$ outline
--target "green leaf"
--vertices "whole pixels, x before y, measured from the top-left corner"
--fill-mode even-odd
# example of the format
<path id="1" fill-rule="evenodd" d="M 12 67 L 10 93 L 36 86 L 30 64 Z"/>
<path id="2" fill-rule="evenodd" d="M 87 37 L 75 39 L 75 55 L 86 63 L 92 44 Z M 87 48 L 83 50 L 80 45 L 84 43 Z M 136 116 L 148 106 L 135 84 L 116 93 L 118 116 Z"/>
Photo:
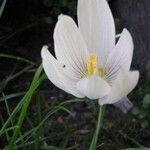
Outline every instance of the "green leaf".
<path id="1" fill-rule="evenodd" d="M 147 109 L 150 108 L 150 94 L 146 94 L 143 101 L 143 107 Z"/>

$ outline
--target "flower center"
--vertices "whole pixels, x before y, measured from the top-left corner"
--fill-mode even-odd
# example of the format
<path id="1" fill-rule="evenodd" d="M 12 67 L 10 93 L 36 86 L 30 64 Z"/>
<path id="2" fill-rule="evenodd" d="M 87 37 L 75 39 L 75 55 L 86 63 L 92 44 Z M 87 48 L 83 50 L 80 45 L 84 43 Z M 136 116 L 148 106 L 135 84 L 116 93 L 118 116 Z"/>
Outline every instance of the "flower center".
<path id="1" fill-rule="evenodd" d="M 86 75 L 90 75 L 88 76 L 93 75 L 98 75 L 102 77 L 108 76 L 107 75 L 107 73 L 104 68 L 98 66 L 98 62 L 96 54 L 93 53 L 92 52 L 86 62 L 86 67 L 87 65 L 86 71 Z"/>

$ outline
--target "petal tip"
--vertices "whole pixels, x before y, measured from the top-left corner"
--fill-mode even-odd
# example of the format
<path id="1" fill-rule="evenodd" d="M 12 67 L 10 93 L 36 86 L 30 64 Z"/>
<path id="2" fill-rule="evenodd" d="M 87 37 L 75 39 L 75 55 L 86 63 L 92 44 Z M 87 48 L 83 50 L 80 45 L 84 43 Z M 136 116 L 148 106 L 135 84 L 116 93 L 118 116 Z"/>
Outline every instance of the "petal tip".
<path id="1" fill-rule="evenodd" d="M 137 80 L 137 83 L 140 77 L 140 72 L 138 70 L 136 71 L 135 72 Z"/>
<path id="2" fill-rule="evenodd" d="M 42 47 L 41 54 L 41 55 L 43 59 L 46 55 L 47 57 L 47 55 L 49 51 L 48 50 L 48 45 L 47 47 L 46 45 Z"/>
<path id="3" fill-rule="evenodd" d="M 127 28 L 123 28 L 123 32 L 128 32 Z"/>
<path id="4" fill-rule="evenodd" d="M 132 36 L 128 29 L 126 28 L 124 28 L 122 32 L 124 35 L 125 35 L 133 42 Z"/>
<path id="5" fill-rule="evenodd" d="M 64 15 L 65 14 L 61 14 L 58 16 L 58 20 L 62 19 L 62 18 Z"/>
<path id="6" fill-rule="evenodd" d="M 136 71 L 132 71 L 133 77 L 135 79 L 139 80 L 140 74 L 138 70 L 134 70 Z"/>

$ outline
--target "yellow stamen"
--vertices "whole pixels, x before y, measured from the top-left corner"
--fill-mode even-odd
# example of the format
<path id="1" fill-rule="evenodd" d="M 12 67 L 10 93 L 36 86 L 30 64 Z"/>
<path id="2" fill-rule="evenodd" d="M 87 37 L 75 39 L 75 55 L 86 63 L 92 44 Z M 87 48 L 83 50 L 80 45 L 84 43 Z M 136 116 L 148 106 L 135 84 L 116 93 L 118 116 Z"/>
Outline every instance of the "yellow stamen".
<path id="1" fill-rule="evenodd" d="M 96 55 L 92 53 L 91 55 L 90 53 L 90 55 L 86 62 L 87 68 L 87 74 L 90 75 L 94 74 L 98 68 L 97 63 L 97 59 Z"/>
<path id="2" fill-rule="evenodd" d="M 86 72 L 87 75 L 101 75 L 99 76 L 103 77 L 107 75 L 107 73 L 103 68 L 98 66 L 98 62 L 96 54 L 93 53 L 92 52 L 86 62 L 87 67 Z"/>

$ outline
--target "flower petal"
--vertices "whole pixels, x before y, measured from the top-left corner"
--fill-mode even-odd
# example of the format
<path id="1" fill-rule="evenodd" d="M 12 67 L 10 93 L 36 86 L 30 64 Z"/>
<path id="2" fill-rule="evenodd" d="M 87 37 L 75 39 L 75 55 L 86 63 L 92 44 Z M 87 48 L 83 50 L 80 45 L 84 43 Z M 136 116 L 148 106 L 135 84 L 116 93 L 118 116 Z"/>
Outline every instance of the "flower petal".
<path id="1" fill-rule="evenodd" d="M 104 104 L 111 104 L 115 103 L 120 100 L 124 97 L 125 97 L 134 89 L 137 84 L 139 77 L 139 72 L 137 71 L 128 71 L 121 69 L 119 72 L 118 77 L 117 75 L 116 81 L 115 79 L 112 85 L 112 89 L 107 99 L 104 100 L 106 101 L 101 101 L 100 99 L 99 104 L 103 105 Z"/>
<path id="2" fill-rule="evenodd" d="M 90 77 L 86 77 L 82 79 L 78 82 L 77 83 L 77 88 L 82 94 L 91 99 L 97 99 L 105 96 L 108 95 L 111 89 L 111 88 L 107 82 L 101 78 L 97 76 L 88 76 Z"/>
<path id="3" fill-rule="evenodd" d="M 106 57 L 107 59 L 108 54 L 112 49 L 115 45 L 115 29 L 114 20 L 110 9 L 108 4 L 106 0 L 78 0 L 78 17 L 79 29 L 80 29 L 87 44 L 90 51 L 95 52 L 96 52 L 99 57 L 99 60 L 102 66 L 106 61 Z"/>
<path id="4" fill-rule="evenodd" d="M 41 53 L 42 59 L 42 64 L 45 72 L 50 81 L 59 88 L 77 97 L 81 98 L 85 97 L 76 89 L 76 84 L 77 80 L 74 80 L 69 77 L 69 75 L 66 75 L 64 71 L 65 71 L 63 67 L 64 66 L 60 64 L 49 52 L 47 48 L 49 47 L 45 46 L 42 49 Z"/>
<path id="5" fill-rule="evenodd" d="M 131 111 L 132 106 L 133 108 L 133 104 L 127 97 L 123 97 L 122 99 L 115 103 L 113 105 L 118 108 L 124 113 L 127 113 L 130 109 Z"/>
<path id="6" fill-rule="evenodd" d="M 84 75 L 85 71 L 86 65 L 85 63 L 88 56 L 88 52 L 86 46 L 86 45 L 82 37 L 80 32 L 72 18 L 68 16 L 64 15 L 60 15 L 54 31 L 54 37 L 55 53 L 58 60 L 69 68 L 71 72 L 73 77 L 80 78 Z"/>
<path id="7" fill-rule="evenodd" d="M 111 79 L 115 78 L 120 68 L 122 68 L 128 70 L 130 69 L 132 59 L 133 55 L 133 50 L 134 46 L 133 45 L 133 41 L 131 36 L 128 30 L 126 29 L 124 29 L 119 40 L 114 49 L 110 54 L 107 60 L 107 62 L 105 66 L 105 68 L 108 74 L 108 78 L 112 78 Z"/>

